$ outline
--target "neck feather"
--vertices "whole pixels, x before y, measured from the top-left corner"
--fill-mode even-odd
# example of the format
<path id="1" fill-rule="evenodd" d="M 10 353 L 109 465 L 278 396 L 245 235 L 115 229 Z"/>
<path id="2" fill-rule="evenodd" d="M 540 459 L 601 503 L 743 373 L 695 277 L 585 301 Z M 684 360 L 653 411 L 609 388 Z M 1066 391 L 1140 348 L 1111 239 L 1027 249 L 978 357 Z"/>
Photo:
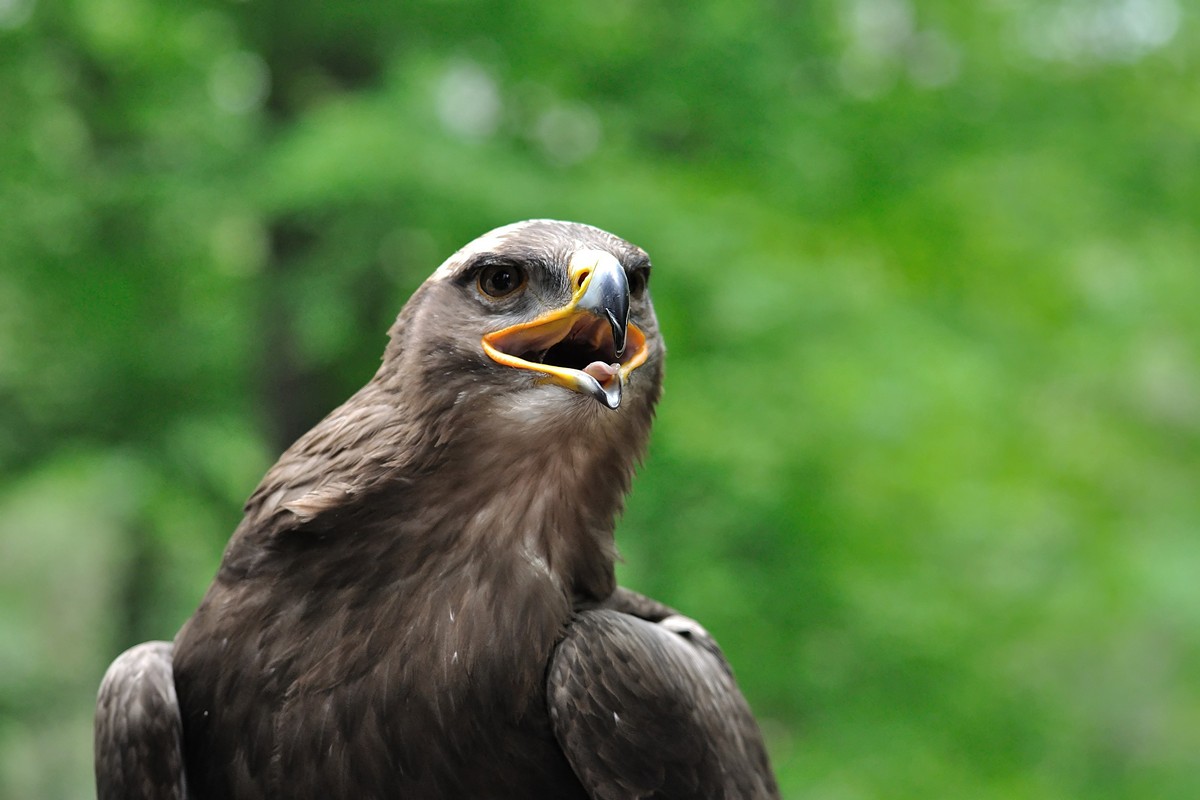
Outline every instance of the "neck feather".
<path id="1" fill-rule="evenodd" d="M 640 442 L 626 442 L 613 434 L 620 429 L 611 411 L 581 402 L 571 415 L 549 406 L 539 405 L 540 395 L 529 403 L 486 415 L 475 423 L 464 419 L 459 437 L 446 449 L 438 466 L 414 486 L 425 505 L 451 510 L 444 523 L 478 553 L 498 549 L 518 554 L 577 601 L 603 600 L 615 589 L 613 530 L 632 476 L 631 453 L 640 453 Z M 562 400 L 547 389 L 552 400 Z"/>
<path id="2" fill-rule="evenodd" d="M 577 602 L 602 601 L 615 589 L 613 531 L 632 477 L 634 459 L 642 452 L 651 416 L 631 409 L 613 412 L 583 398 L 566 406 L 558 386 L 527 393 L 522 402 L 484 403 L 467 409 L 453 403 L 440 408 L 426 407 L 421 414 L 396 415 L 396 409 L 406 407 L 402 391 L 375 380 L 315 427 L 283 455 L 248 502 L 241 538 L 305 535 L 306 530 L 334 534 L 353 528 L 422 539 L 425 552 L 472 552 L 484 557 L 520 557 Z"/>

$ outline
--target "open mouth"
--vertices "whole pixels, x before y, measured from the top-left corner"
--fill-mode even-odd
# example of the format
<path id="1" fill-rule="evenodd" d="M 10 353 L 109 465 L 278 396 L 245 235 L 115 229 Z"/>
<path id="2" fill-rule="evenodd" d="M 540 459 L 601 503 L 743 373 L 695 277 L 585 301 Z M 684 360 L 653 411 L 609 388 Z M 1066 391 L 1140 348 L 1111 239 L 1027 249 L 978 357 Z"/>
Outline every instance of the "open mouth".
<path id="1" fill-rule="evenodd" d="M 618 353 L 610 321 L 593 314 L 569 309 L 527 323 L 523 323 L 483 336 L 483 346 L 489 357 L 501 364 L 542 373 L 548 381 L 602 399 L 610 409 L 619 407 L 622 384 L 632 371 L 645 362 L 647 354 L 646 340 L 641 330 L 631 323 L 626 327 L 624 351 Z"/>

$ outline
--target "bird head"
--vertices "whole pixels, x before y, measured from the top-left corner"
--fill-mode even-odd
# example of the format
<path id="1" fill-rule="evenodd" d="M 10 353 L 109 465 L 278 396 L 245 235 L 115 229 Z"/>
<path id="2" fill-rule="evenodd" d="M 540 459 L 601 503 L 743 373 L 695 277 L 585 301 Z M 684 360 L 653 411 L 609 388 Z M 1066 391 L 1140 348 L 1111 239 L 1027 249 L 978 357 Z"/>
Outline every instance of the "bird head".
<path id="1" fill-rule="evenodd" d="M 454 389 L 456 402 L 484 401 L 548 415 L 610 413 L 648 418 L 660 392 L 663 347 L 649 293 L 650 261 L 644 250 L 601 230 L 583 224 L 534 219 L 509 225 L 483 235 L 447 259 L 418 291 L 410 318 L 402 314 L 403 335 L 393 339 L 426 342 L 419 355 L 407 351 L 398 357 L 417 360 L 427 380 Z"/>

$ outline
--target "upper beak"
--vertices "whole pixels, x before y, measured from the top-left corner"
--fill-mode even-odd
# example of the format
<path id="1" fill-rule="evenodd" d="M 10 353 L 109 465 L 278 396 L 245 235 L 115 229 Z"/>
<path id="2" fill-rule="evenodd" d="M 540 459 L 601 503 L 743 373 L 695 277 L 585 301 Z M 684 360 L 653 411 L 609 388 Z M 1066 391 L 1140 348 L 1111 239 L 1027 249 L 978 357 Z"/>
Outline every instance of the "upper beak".
<path id="1" fill-rule="evenodd" d="M 611 409 L 619 408 L 623 385 L 629 374 L 647 359 L 646 337 L 637 326 L 629 323 L 629 288 L 626 273 L 614 256 L 604 251 L 586 250 L 575 253 L 568 268 L 573 294 L 568 305 L 544 314 L 536 319 L 485 335 L 482 342 L 485 352 L 499 364 L 541 372 L 547 380 L 594 397 Z"/>
<path id="2" fill-rule="evenodd" d="M 590 313 L 608 322 L 611 328 L 615 355 L 619 358 L 625 351 L 629 311 L 629 289 L 628 280 L 624 270 L 612 255 L 605 253 L 597 253 L 598 258 L 590 259 L 590 252 L 584 262 L 592 262 L 592 266 L 576 266 L 578 257 L 572 259 L 571 276 L 573 284 L 579 287 L 574 305 L 577 310 Z"/>

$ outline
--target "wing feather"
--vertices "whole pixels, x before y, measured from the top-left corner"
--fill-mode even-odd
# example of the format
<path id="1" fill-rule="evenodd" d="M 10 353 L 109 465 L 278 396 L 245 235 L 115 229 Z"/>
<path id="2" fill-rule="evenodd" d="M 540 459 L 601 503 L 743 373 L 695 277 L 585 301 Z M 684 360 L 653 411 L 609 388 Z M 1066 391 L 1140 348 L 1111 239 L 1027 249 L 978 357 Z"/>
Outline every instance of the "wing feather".
<path id="1" fill-rule="evenodd" d="M 554 654 L 548 680 L 549 705 L 554 732 L 575 772 L 595 800 L 629 798 L 771 798 L 778 796 L 760 731 L 717 645 L 695 621 L 673 614 L 655 622 L 607 608 L 579 612 Z"/>
<path id="2" fill-rule="evenodd" d="M 129 649 L 115 660 L 106 673 L 99 691 L 95 724 L 95 771 L 98 800 L 187 800 L 187 793 L 182 750 L 182 728 L 172 669 L 173 644 L 166 642 L 147 642 Z"/>

